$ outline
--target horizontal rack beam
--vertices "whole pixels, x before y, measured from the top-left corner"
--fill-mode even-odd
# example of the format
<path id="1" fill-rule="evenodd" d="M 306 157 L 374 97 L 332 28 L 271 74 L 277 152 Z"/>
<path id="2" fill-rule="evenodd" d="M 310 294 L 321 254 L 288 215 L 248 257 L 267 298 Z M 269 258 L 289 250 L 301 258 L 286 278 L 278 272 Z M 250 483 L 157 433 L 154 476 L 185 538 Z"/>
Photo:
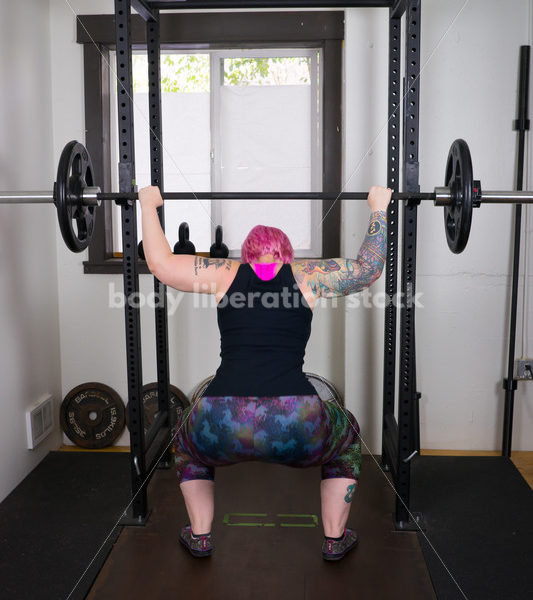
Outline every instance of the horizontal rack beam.
<path id="1" fill-rule="evenodd" d="M 165 10 L 176 9 L 245 9 L 274 8 L 348 8 L 352 7 L 371 8 L 379 7 L 388 8 L 392 6 L 391 0 L 296 0 L 180 0 L 160 0 L 158 1 L 147 2 L 148 6 L 153 9 Z"/>

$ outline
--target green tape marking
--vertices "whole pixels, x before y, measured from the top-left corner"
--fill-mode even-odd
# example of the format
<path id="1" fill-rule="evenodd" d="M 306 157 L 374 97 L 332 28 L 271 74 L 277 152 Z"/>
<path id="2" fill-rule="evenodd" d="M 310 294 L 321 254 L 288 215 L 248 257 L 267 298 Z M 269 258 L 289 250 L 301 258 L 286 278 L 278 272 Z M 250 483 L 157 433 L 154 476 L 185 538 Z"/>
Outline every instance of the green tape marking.
<path id="1" fill-rule="evenodd" d="M 317 515 L 311 514 L 278 514 L 275 516 L 282 518 L 309 518 L 313 520 L 313 523 L 280 523 L 280 527 L 318 527 L 318 519 Z"/>
<path id="2" fill-rule="evenodd" d="M 266 517 L 269 515 L 266 513 L 226 513 L 223 519 L 223 523 L 228 526 L 250 526 L 254 527 L 267 526 L 276 526 L 273 524 L 267 524 L 259 522 L 247 522 L 231 523 L 230 521 L 231 517 L 237 516 L 238 517 Z"/>
<path id="3" fill-rule="evenodd" d="M 267 522 L 265 523 L 256 521 L 252 522 L 245 521 L 236 523 L 230 522 L 233 517 L 268 517 L 268 513 L 235 513 L 226 513 L 223 518 L 223 523 L 228 526 L 262 527 L 276 527 L 276 523 Z M 317 515 L 311 514 L 280 513 L 275 516 L 281 518 L 311 519 L 313 523 L 280 523 L 279 527 L 303 527 L 312 528 L 318 526 L 318 519 Z"/>

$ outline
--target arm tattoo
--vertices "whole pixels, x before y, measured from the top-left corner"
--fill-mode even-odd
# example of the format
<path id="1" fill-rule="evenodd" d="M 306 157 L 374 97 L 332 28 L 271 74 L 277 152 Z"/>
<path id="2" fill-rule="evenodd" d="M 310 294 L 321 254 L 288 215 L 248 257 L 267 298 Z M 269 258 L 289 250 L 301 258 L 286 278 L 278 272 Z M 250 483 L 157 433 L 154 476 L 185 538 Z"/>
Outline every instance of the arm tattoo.
<path id="1" fill-rule="evenodd" d="M 368 287 L 378 279 L 383 269 L 386 256 L 387 216 L 385 211 L 375 211 L 371 216 L 366 236 L 356 259 L 332 259 L 312 261 L 299 261 L 294 264 L 294 272 L 296 280 L 300 283 L 307 277 L 308 285 L 315 295 L 325 297 L 343 296 L 359 292 Z"/>
<path id="2" fill-rule="evenodd" d="M 231 260 L 227 259 L 210 258 L 198 256 L 195 256 L 194 265 L 194 274 L 198 275 L 199 270 L 208 268 L 214 266 L 216 270 L 223 268 L 227 270 L 231 270 Z"/>

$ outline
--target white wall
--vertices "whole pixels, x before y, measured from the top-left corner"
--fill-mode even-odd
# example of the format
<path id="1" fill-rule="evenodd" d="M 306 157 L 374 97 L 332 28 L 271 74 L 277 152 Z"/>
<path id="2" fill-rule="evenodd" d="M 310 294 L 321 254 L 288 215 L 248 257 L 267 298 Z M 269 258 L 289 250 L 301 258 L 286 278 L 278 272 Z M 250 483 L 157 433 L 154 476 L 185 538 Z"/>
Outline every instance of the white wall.
<path id="1" fill-rule="evenodd" d="M 419 209 L 417 290 L 423 293 L 424 308 L 417 310 L 417 360 L 418 388 L 421 393 L 421 440 L 422 448 L 500 449 L 504 391 L 500 388 L 506 372 L 508 302 L 512 259 L 512 206 L 484 207 L 475 212 L 469 246 L 459 257 L 449 252 L 445 240 L 442 211 L 426 204 Z M 513 189 L 516 133 L 511 130 L 515 112 L 519 45 L 528 43 L 529 1 L 504 2 L 471 0 L 450 28 L 465 1 L 425 0 L 422 4 L 421 66 L 420 171 L 421 190 L 429 190 L 443 184 L 445 164 L 450 143 L 457 137 L 464 137 L 471 147 L 475 175 L 486 189 Z M 364 189 L 375 183 L 386 183 L 386 158 L 387 66 L 388 25 L 381 11 L 352 9 L 346 12 L 346 131 L 345 180 L 348 190 Z M 381 311 L 347 311 L 346 368 L 346 389 L 353 392 L 351 401 L 370 447 L 378 451 L 382 385 L 382 338 L 383 320 Z M 514 449 L 533 450 L 533 385 L 520 383 L 516 395 Z M 346 203 L 344 207 L 346 253 L 354 255 L 361 240 L 367 212 L 362 206 Z M 521 349 L 521 333 L 523 328 L 531 355 L 533 349 L 531 243 L 529 253 L 527 324 L 519 323 L 517 356 Z M 372 154 L 364 155 L 374 142 Z M 383 281 L 375 288 L 382 291 Z"/>
<path id="2" fill-rule="evenodd" d="M 50 206 L 0 206 L 0 438 L 0 454 L 2 461 L 0 472 L 0 501 L 52 450 L 60 445 L 58 409 L 62 391 L 60 373 L 57 264 L 56 257 L 57 228 L 54 208 Z M 52 156 L 50 53 L 50 38 L 47 1 L 35 0 L 20 2 L 1 0 L 0 5 L 0 78 L 2 85 L 0 100 L 0 190 L 50 190 L 54 163 Z M 27 450 L 26 443 L 25 410 L 44 394 L 51 394 L 56 401 L 55 431 L 34 450 Z"/>
<path id="3" fill-rule="evenodd" d="M 441 211 L 424 205 L 419 211 L 419 285 L 425 307 L 417 312 L 418 387 L 421 392 L 422 445 L 427 448 L 499 448 L 503 399 L 501 382 L 504 375 L 509 276 L 511 265 L 511 208 L 486 206 L 476 212 L 470 244 L 462 256 L 451 255 L 445 243 Z M 471 144 L 476 175 L 486 188 L 512 188 L 515 133 L 511 130 L 515 104 L 518 45 L 528 42 L 528 0 L 509 2 L 471 0 L 439 44 L 464 2 L 424 0 L 422 15 L 422 60 L 420 150 L 422 190 L 441 183 L 449 144 L 461 135 Z M 353 9 L 346 11 L 345 74 L 345 147 L 344 178 L 347 190 L 366 189 L 372 184 L 386 182 L 386 142 L 388 21 L 385 9 Z M 58 237 L 57 243 L 63 395 L 80 382 L 97 380 L 112 386 L 126 399 L 126 382 L 122 310 L 108 308 L 108 284 L 122 289 L 120 276 L 83 275 L 82 262 L 86 256 L 69 254 Z M 342 299 L 336 307 L 317 310 L 305 368 L 330 378 L 345 394 L 347 406 L 357 415 L 368 449 L 379 453 L 382 392 L 382 310 L 365 308 L 350 309 Z M 75 43 L 76 28 L 72 12 L 64 0 L 51 0 L 52 68 L 54 165 L 66 140 L 84 139 L 82 50 Z M 197 308 L 189 295 L 171 317 L 169 329 L 171 381 L 188 393 L 217 367 L 219 341 L 214 310 Z M 363 203 L 345 203 L 343 210 L 343 254 L 354 257 L 363 238 L 369 212 Z M 514 448 L 532 450 L 533 409 L 531 386 L 521 384 L 516 397 Z M 142 310 L 144 382 L 155 379 L 155 355 L 152 311 Z M 113 12 L 112 0 L 87 3 L 79 0 L 70 3 L 78 14 Z M 141 276 L 141 289 L 150 292 L 151 278 Z M 530 317 L 528 335 L 531 355 L 533 331 Z M 383 280 L 372 291 L 383 291 Z M 127 444 L 127 432 L 117 443 Z M 529 288 L 532 283 L 530 260 Z"/>
<path id="4" fill-rule="evenodd" d="M 486 206 L 475 212 L 469 245 L 463 254 L 455 256 L 446 251 L 441 216 L 425 206 L 421 212 L 419 289 L 425 292 L 427 307 L 418 318 L 420 388 L 424 393 L 421 408 L 423 445 L 436 448 L 448 447 L 451 438 L 458 447 L 477 449 L 501 447 L 501 437 L 504 393 L 501 382 L 507 374 L 508 321 L 512 263 L 512 241 L 514 206 Z M 519 45 L 531 43 L 531 1 L 508 3 L 492 2 L 482 11 L 482 2 L 470 2 L 425 69 L 421 100 L 423 108 L 420 129 L 427 133 L 421 138 L 421 156 L 425 157 L 421 175 L 421 186 L 444 179 L 444 161 L 450 141 L 463 136 L 470 144 L 475 175 L 486 189 L 513 189 L 515 181 L 515 151 L 517 135 L 512 129 L 512 122 L 516 117 Z M 533 450 L 533 385 L 520 383 L 515 398 L 513 448 Z M 457 1 L 435 4 L 435 21 L 426 20 L 425 57 L 436 44 L 444 29 L 436 21 L 449 22 L 464 3 Z M 529 244 L 529 255 L 527 323 L 519 322 L 517 356 L 523 335 L 531 353 L 533 349 L 533 322 L 531 253 L 533 247 Z M 459 107 L 454 99 L 453 90 L 461 90 Z M 475 29 L 483 32 L 483 36 L 471 36 Z M 443 253 L 433 242 L 439 240 Z"/>

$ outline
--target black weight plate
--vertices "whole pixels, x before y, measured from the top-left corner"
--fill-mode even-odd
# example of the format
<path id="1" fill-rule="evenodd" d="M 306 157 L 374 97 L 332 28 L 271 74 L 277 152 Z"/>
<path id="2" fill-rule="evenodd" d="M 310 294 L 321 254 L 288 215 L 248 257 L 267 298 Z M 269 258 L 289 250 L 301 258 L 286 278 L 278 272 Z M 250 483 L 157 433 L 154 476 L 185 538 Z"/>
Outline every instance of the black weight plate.
<path id="1" fill-rule="evenodd" d="M 309 382 L 312 384 L 321 400 L 325 402 L 334 402 L 342 406 L 344 405 L 343 399 L 333 384 L 326 379 L 318 375 L 310 373 L 304 373 Z M 195 389 L 192 396 L 191 402 L 192 406 L 203 394 L 214 377 L 214 375 L 203 380 Z"/>
<path id="2" fill-rule="evenodd" d="M 144 431 L 146 433 L 154 421 L 158 412 L 158 382 L 153 382 L 143 386 L 142 391 L 142 398 L 144 409 Z M 189 405 L 188 398 L 180 389 L 173 385 L 169 385 L 169 424 L 172 429 L 175 426 L 182 411 Z M 126 409 L 126 420 L 129 429 L 129 411 Z"/>
<path id="3" fill-rule="evenodd" d="M 58 166 L 57 177 L 54 189 L 54 195 L 60 229 L 64 240 L 68 248 L 74 252 L 81 252 L 87 248 L 92 238 L 95 222 L 95 206 L 86 206 L 82 204 L 82 194 L 85 187 L 94 185 L 92 163 L 87 150 L 82 144 L 74 140 L 68 143 L 63 149 Z"/>
<path id="4" fill-rule="evenodd" d="M 108 386 L 97 382 L 89 382 L 76 387 L 69 392 L 63 401 L 60 410 L 60 419 L 62 429 L 70 440 L 80 447 L 93 449 L 110 446 L 121 434 L 125 425 L 125 413 L 124 404 L 117 392 Z"/>
<path id="5" fill-rule="evenodd" d="M 445 228 L 448 245 L 451 251 L 457 254 L 463 251 L 468 242 L 471 227 L 473 206 L 473 172 L 470 152 L 467 143 L 461 139 L 456 139 L 452 144 L 448 156 L 445 177 L 445 186 L 450 187 L 451 197 L 451 204 L 444 207 Z"/>

